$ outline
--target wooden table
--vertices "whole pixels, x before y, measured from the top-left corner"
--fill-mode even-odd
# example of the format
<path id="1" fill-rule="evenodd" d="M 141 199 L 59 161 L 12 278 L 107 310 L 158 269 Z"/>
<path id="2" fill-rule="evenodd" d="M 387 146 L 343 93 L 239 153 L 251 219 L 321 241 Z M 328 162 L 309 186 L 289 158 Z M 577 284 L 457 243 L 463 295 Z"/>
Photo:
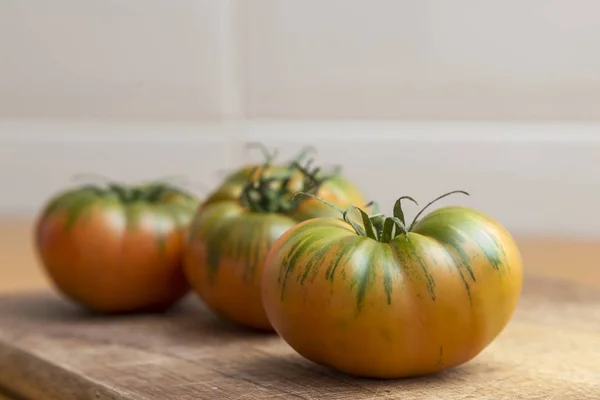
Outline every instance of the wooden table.
<path id="1" fill-rule="evenodd" d="M 528 274 L 559 279 L 563 281 L 596 288 L 600 288 L 600 241 L 550 238 L 518 238 Z M 32 224 L 30 220 L 5 218 L 0 220 L 0 292 L 16 292 L 37 289 L 48 288 L 48 283 L 38 264 L 32 249 L 31 239 L 32 235 Z M 9 396 L 0 389 L 0 400 L 15 399 Z"/>

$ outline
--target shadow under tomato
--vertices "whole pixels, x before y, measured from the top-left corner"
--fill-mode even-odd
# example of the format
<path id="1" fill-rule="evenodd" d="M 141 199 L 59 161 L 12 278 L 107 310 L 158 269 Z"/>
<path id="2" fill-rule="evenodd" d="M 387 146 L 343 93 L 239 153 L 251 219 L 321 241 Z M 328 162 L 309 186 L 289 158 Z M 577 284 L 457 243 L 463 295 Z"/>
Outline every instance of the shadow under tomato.
<path id="1" fill-rule="evenodd" d="M 207 307 L 197 298 L 191 294 L 181 303 L 176 311 L 169 316 L 168 321 L 174 327 L 176 327 L 177 341 L 192 346 L 200 342 L 204 345 L 230 341 L 236 339 L 251 340 L 268 340 L 278 337 L 274 331 L 262 331 L 249 328 L 235 323 L 213 312 Z"/>
<path id="2" fill-rule="evenodd" d="M 94 315 L 90 311 L 71 302 L 52 292 L 27 292 L 23 293 L 0 296 L 0 317 L 3 319 L 7 318 L 20 321 L 41 322 L 67 322 L 84 318 Z"/>
<path id="3" fill-rule="evenodd" d="M 182 312 L 182 299 L 169 306 L 151 307 L 139 309 L 131 312 L 116 312 L 106 313 L 92 310 L 69 299 L 54 291 L 45 291 L 43 292 L 26 292 L 18 294 L 7 295 L 0 297 L 0 310 L 3 316 L 8 313 L 13 315 L 17 315 L 25 319 L 33 319 L 37 321 L 45 321 L 49 322 L 56 321 L 66 321 L 64 322 L 87 320 L 101 320 L 105 319 L 110 320 L 129 319 L 139 317 L 143 317 L 162 316 Z"/>
<path id="4" fill-rule="evenodd" d="M 285 388 L 290 394 L 304 395 L 308 398 L 328 398 L 329 395 L 336 398 L 369 399 L 375 398 L 380 399 L 388 397 L 399 398 L 400 393 L 404 396 L 417 396 L 412 398 L 420 398 L 425 395 L 424 391 L 446 390 L 452 387 L 468 386 L 473 387 L 473 377 L 478 376 L 477 380 L 485 384 L 485 377 L 495 374 L 500 367 L 491 366 L 487 364 L 475 363 L 470 363 L 433 374 L 411 378 L 391 379 L 360 378 L 351 376 L 330 368 L 316 364 L 303 358 L 287 346 L 280 346 L 281 352 L 274 354 L 258 353 L 238 361 L 235 365 L 228 365 L 224 372 L 239 379 L 263 386 L 268 383 L 267 389 L 278 390 Z"/>
<path id="5" fill-rule="evenodd" d="M 5 296 L 0 296 L 0 326 L 6 326 L 6 331 L 12 336 L 23 334 L 38 334 L 47 338 L 74 339 L 97 344 L 114 344 L 135 347 L 154 348 L 163 353 L 169 353 L 178 349 L 183 353 L 187 349 L 201 349 L 213 345 L 219 345 L 241 339 L 245 341 L 266 340 L 278 337 L 273 333 L 266 333 L 249 330 L 234 324 L 216 315 L 209 310 L 196 298 L 190 294 L 168 309 L 160 312 L 149 311 L 123 314 L 105 314 L 93 312 L 64 298 L 55 292 L 47 291 Z"/>

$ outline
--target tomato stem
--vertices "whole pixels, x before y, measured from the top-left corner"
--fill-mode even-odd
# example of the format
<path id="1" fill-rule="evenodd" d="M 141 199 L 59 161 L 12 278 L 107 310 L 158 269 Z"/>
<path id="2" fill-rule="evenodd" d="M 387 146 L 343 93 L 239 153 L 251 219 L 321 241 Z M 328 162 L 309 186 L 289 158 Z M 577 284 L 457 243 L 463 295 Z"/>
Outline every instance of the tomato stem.
<path id="1" fill-rule="evenodd" d="M 303 147 L 297 156 L 289 163 L 291 169 L 292 168 L 293 168 L 295 164 L 299 164 L 310 154 L 317 154 L 317 148 L 311 145 L 306 145 L 308 146 Z M 308 161 L 312 163 L 312 159 Z"/>
<path id="2" fill-rule="evenodd" d="M 369 219 L 377 233 L 377 238 L 383 241 L 383 237 L 387 235 L 385 224 L 386 216 L 380 213 L 377 213 L 377 214 L 369 216 Z"/>
<path id="3" fill-rule="evenodd" d="M 357 206 L 351 206 L 344 210 L 333 204 L 313 194 L 300 192 L 295 195 L 294 198 L 300 195 L 305 195 L 314 198 L 335 209 L 342 214 L 342 219 L 351 225 L 358 236 L 365 236 L 383 243 L 387 243 L 399 235 L 403 235 L 407 239 L 410 231 L 423 211 L 437 201 L 445 197 L 455 193 L 470 194 L 461 190 L 456 190 L 440 196 L 429 203 L 417 214 L 407 230 L 404 215 L 401 204 L 402 200 L 409 200 L 418 205 L 417 201 L 409 196 L 401 196 L 395 203 L 393 213 L 393 217 L 387 217 L 377 211 L 375 214 L 369 216 L 366 212 Z M 361 215 L 363 227 L 351 219 L 348 214 L 354 210 L 358 210 Z M 365 209 L 376 204 L 372 201 L 365 205 Z"/>
<path id="4" fill-rule="evenodd" d="M 311 171 L 294 161 L 295 169 L 290 168 L 273 176 L 266 176 L 267 173 L 272 173 L 268 169 L 268 165 L 258 166 L 254 168 L 249 176 L 249 180 L 244 187 L 240 196 L 240 201 L 244 206 L 253 211 L 271 213 L 290 213 L 297 205 L 294 199 L 292 191 L 289 186 L 294 173 L 298 171 L 302 174 L 302 187 L 301 191 L 306 192 L 316 193 L 322 184 L 329 177 L 319 177 L 317 176 L 320 171 L 318 167 Z M 311 161 L 310 159 L 307 165 L 310 166 Z M 255 177 L 258 171 L 258 178 Z"/>
<path id="5" fill-rule="evenodd" d="M 342 214 L 344 220 L 348 222 L 352 225 L 353 221 L 348 218 L 347 215 L 350 211 L 354 210 L 358 210 L 361 215 L 363 223 L 365 235 L 370 238 L 376 240 L 379 238 L 379 233 L 374 224 L 367 213 L 360 208 L 355 206 L 349 206 Z"/>
<path id="6" fill-rule="evenodd" d="M 384 218 L 384 223 L 381 238 L 381 242 L 385 243 L 389 243 L 393 238 L 394 236 L 395 226 L 395 222 L 393 218 Z"/>
<path id="7" fill-rule="evenodd" d="M 321 167 L 316 167 L 311 172 L 310 167 L 314 159 L 309 159 L 305 166 L 303 166 L 295 161 L 292 164 L 291 168 L 295 168 L 296 170 L 300 171 L 303 176 L 304 186 L 320 186 L 325 180 L 330 179 L 334 175 L 327 175 L 320 177 L 318 176 L 321 171 Z"/>
<path id="8" fill-rule="evenodd" d="M 267 146 L 260 142 L 248 142 L 245 146 L 246 149 L 256 149 L 260 150 L 263 155 L 264 159 L 264 164 L 267 166 L 271 165 L 276 158 L 278 154 L 278 149 L 274 149 L 272 153 Z"/>
<path id="9" fill-rule="evenodd" d="M 379 213 L 380 207 L 378 203 L 374 201 L 369 201 L 368 203 L 364 205 L 364 208 L 371 208 L 373 214 L 375 214 Z"/>
<path id="10" fill-rule="evenodd" d="M 418 205 L 417 201 L 412 198 L 413 197 L 407 196 L 401 196 L 395 203 L 393 210 L 393 216 L 398 219 L 403 223 L 401 224 L 405 224 L 405 219 L 401 203 L 402 200 L 405 199 L 412 201 L 414 204 Z"/>
<path id="11" fill-rule="evenodd" d="M 441 199 L 453 194 L 460 193 L 469 196 L 469 195 L 470 194 L 465 191 L 461 190 L 456 190 L 444 194 L 431 201 L 417 213 L 410 225 L 408 229 L 410 232 L 417 221 L 420 215 L 430 206 Z"/>
<path id="12" fill-rule="evenodd" d="M 408 231 L 406 227 L 404 222 L 398 218 L 396 217 L 394 217 L 392 218 L 395 224 L 395 226 L 397 226 L 402 234 L 406 237 L 408 236 Z"/>

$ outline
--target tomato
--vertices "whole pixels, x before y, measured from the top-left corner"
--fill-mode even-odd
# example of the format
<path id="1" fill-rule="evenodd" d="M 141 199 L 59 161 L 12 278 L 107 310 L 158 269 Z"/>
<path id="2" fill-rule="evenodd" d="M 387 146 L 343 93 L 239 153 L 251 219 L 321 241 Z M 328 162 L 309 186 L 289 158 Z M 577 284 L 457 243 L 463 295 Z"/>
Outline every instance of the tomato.
<path id="1" fill-rule="evenodd" d="M 94 186 L 81 186 L 59 193 L 47 203 L 37 221 L 35 229 L 35 245 L 42 266 L 59 292 L 75 302 L 94 311 L 106 313 L 118 313 L 162 310 L 167 308 L 190 290 L 182 270 L 181 261 L 183 242 L 188 225 L 198 205 L 197 199 L 192 195 L 172 186 L 161 183 L 152 183 L 147 185 L 131 186 L 111 184 L 106 188 Z"/>
<path id="2" fill-rule="evenodd" d="M 258 176 L 251 175 L 238 199 L 223 200 L 207 204 L 199 210 L 191 224 L 189 236 L 185 246 L 184 259 L 184 271 L 192 288 L 208 307 L 221 316 L 243 326 L 264 331 L 273 331 L 262 305 L 260 287 L 262 267 L 272 243 L 286 231 L 304 219 L 321 215 L 323 209 L 319 203 L 316 208 L 309 202 L 294 200 L 295 187 L 305 190 L 311 189 L 321 194 L 319 186 L 323 182 L 315 182 L 310 179 L 302 179 L 299 186 L 291 183 L 293 172 L 286 177 L 274 177 L 268 174 L 268 170 L 262 169 Z M 339 193 L 331 189 L 331 200 L 345 206 L 348 202 L 348 198 L 342 196 L 335 198 Z"/>
<path id="3" fill-rule="evenodd" d="M 318 218 L 295 225 L 275 241 L 265 263 L 262 278 L 262 298 L 267 317 L 278 334 L 303 357 L 354 376 L 381 378 L 400 378 L 437 372 L 467 362 L 483 350 L 507 325 L 516 307 L 522 288 L 522 259 L 517 245 L 507 230 L 496 220 L 480 211 L 462 206 L 442 207 L 418 220 L 423 208 L 411 225 L 406 226 L 401 204 L 403 197 L 395 203 L 393 218 L 378 214 L 370 216 L 360 209 L 362 224 L 353 221 L 346 210 L 342 219 Z"/>
<path id="4" fill-rule="evenodd" d="M 318 186 L 318 196 L 342 207 L 358 204 L 364 204 L 365 200 L 362 192 L 353 182 L 341 175 L 339 169 L 335 169 L 330 174 L 324 172 L 319 168 L 311 169 L 312 159 L 303 165 L 303 160 L 316 149 L 309 146 L 302 149 L 298 156 L 286 164 L 275 164 L 276 152 L 271 153 L 261 143 L 249 143 L 246 147 L 255 147 L 261 150 L 265 159 L 262 164 L 247 165 L 229 174 L 217 189 L 212 192 L 203 202 L 201 208 L 216 202 L 235 200 L 239 199 L 245 186 L 249 180 L 257 180 L 260 176 L 264 179 L 274 179 L 272 185 L 280 184 L 285 181 L 290 192 L 301 192 L 302 188 L 312 185 Z M 296 211 L 297 216 L 302 220 L 317 216 L 337 216 L 336 211 L 318 201 L 306 197 L 299 200 L 300 204 Z M 290 177 L 286 182 L 285 177 Z"/>
<path id="5" fill-rule="evenodd" d="M 255 148 L 260 150 L 264 159 L 261 163 L 246 165 L 228 174 L 223 180 L 220 186 L 203 201 L 202 207 L 215 202 L 226 200 L 237 200 L 240 196 L 244 188 L 249 180 L 256 180 L 260 178 L 280 177 L 285 176 L 290 174 L 294 175 L 294 182 L 302 179 L 301 173 L 297 168 L 303 161 L 306 156 L 315 151 L 313 147 L 307 146 L 292 160 L 286 164 L 276 164 L 277 151 L 270 152 L 267 147 L 260 143 L 251 142 L 246 144 L 246 149 Z"/>

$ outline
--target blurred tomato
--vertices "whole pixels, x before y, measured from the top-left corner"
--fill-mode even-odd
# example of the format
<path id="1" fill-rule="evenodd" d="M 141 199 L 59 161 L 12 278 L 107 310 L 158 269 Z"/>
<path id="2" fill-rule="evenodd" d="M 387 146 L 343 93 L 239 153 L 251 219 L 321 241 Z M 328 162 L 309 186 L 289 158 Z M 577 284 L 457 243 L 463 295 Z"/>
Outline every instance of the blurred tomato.
<path id="1" fill-rule="evenodd" d="M 110 184 L 105 188 L 93 186 L 84 186 L 62 192 L 48 202 L 38 219 L 35 230 L 35 244 L 41 263 L 58 290 L 72 300 L 98 312 L 115 313 L 164 309 L 182 297 L 189 289 L 180 263 L 184 238 L 190 221 L 198 205 L 196 197 L 173 186 L 161 182 L 135 186 Z"/>
<path id="2" fill-rule="evenodd" d="M 264 261 L 273 243 L 287 230 L 305 219 L 332 215 L 332 209 L 311 198 L 293 196 L 300 191 L 317 193 L 340 207 L 346 207 L 352 204 L 364 205 L 365 201 L 359 190 L 351 183 L 340 177 L 329 176 L 295 163 L 289 167 L 276 169 L 270 165 L 258 166 L 250 170 L 242 170 L 228 180 L 216 191 L 223 196 L 214 197 L 200 208 L 191 225 L 184 258 L 184 270 L 193 289 L 204 302 L 215 312 L 237 323 L 260 330 L 273 330 L 262 306 L 260 284 Z"/>

